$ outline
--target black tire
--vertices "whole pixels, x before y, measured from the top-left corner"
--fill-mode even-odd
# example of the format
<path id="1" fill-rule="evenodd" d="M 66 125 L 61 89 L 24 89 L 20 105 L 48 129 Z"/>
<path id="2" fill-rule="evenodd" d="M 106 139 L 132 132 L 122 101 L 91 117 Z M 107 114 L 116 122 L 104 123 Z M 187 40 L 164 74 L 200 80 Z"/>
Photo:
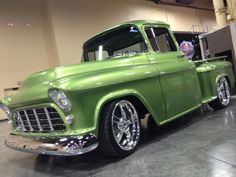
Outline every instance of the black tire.
<path id="1" fill-rule="evenodd" d="M 215 110 L 223 109 L 224 108 L 228 106 L 230 102 L 230 89 L 229 84 L 226 78 L 224 77 L 222 77 L 218 79 L 217 84 L 217 99 L 216 99 L 208 104 Z"/>
<path id="2" fill-rule="evenodd" d="M 150 115 L 147 120 L 147 131 L 150 136 L 154 136 L 157 135 L 159 128 L 159 127 L 156 123 L 151 115 Z"/>
<path id="3" fill-rule="evenodd" d="M 104 156 L 113 157 L 124 157 L 129 155 L 133 153 L 136 149 L 138 145 L 141 131 L 139 119 L 137 112 L 133 104 L 127 100 L 116 100 L 107 104 L 104 108 L 101 115 L 99 134 L 99 147 L 98 147 L 100 151 Z M 126 116 L 121 116 L 121 108 L 122 107 L 123 110 L 125 108 L 121 106 L 122 104 L 128 104 L 128 107 L 129 105 L 131 111 L 137 115 L 137 117 L 131 119 L 131 114 L 128 109 L 126 113 L 127 121 L 126 121 L 122 118 Z M 127 149 L 121 145 L 123 143 L 118 143 L 118 142 L 117 138 L 121 138 L 120 142 L 123 141 L 131 142 L 129 137 L 134 135 L 132 148 L 128 149 Z M 135 119 L 134 123 L 129 124 L 129 126 L 127 122 L 131 122 Z M 122 132 L 125 128 L 126 126 L 126 133 Z M 134 132 L 133 126 L 134 127 L 137 126 L 137 130 L 136 128 Z M 129 133 L 127 133 L 127 129 L 131 129 Z M 118 109 L 120 109 L 120 117 L 118 117 L 119 115 L 119 111 Z M 117 135 L 122 134 L 121 137 Z M 130 117 L 127 115 L 130 113 Z M 127 142 L 127 147 L 128 147 L 128 143 Z M 136 121 L 136 119 L 138 119 L 138 121 Z M 119 132 L 118 134 L 116 133 Z"/>

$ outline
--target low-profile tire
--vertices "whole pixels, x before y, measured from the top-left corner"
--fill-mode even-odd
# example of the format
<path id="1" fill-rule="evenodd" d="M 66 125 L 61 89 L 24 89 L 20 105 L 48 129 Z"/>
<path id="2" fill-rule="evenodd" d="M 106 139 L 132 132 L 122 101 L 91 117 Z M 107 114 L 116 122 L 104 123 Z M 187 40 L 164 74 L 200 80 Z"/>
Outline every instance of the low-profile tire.
<path id="1" fill-rule="evenodd" d="M 99 149 L 102 154 L 109 157 L 124 157 L 129 155 L 133 153 L 136 149 L 139 143 L 140 136 L 141 130 L 140 126 L 140 122 L 137 111 L 134 105 L 130 101 L 126 100 L 116 100 L 107 104 L 104 108 L 101 115 L 99 134 Z"/>
<path id="2" fill-rule="evenodd" d="M 216 99 L 208 104 L 215 110 L 222 109 L 226 107 L 227 107 L 230 102 L 230 89 L 229 84 L 226 78 L 224 77 L 222 77 L 218 79 L 217 84 L 217 99 Z"/>

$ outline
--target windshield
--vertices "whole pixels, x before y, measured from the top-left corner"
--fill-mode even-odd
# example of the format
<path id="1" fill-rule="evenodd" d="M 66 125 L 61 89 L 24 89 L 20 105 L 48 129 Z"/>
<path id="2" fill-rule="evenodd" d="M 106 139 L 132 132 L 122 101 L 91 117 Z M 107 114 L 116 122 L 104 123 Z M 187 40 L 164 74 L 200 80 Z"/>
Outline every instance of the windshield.
<path id="1" fill-rule="evenodd" d="M 146 52 L 147 49 L 142 36 L 136 27 L 132 26 L 124 26 L 126 27 L 119 28 L 106 33 L 99 36 L 92 40 L 91 40 L 84 45 L 83 52 L 83 57 L 85 62 L 87 61 L 102 60 L 125 55 L 133 55 L 137 53 Z"/>

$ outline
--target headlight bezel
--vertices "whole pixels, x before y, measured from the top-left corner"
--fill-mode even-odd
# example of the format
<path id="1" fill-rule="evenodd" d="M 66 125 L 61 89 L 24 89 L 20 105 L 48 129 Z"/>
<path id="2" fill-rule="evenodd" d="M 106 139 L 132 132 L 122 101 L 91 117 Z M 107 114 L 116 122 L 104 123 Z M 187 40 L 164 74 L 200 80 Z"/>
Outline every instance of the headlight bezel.
<path id="1" fill-rule="evenodd" d="M 0 106 L 1 110 L 5 113 L 9 120 L 11 118 L 13 114 L 12 115 L 12 111 L 10 107 L 5 104 L 1 102 L 0 101 Z"/>
<path id="2" fill-rule="evenodd" d="M 51 100 L 61 109 L 65 112 L 70 112 L 72 108 L 72 104 L 70 99 L 67 95 L 62 89 L 54 88 L 50 88 L 48 91 L 48 95 Z"/>

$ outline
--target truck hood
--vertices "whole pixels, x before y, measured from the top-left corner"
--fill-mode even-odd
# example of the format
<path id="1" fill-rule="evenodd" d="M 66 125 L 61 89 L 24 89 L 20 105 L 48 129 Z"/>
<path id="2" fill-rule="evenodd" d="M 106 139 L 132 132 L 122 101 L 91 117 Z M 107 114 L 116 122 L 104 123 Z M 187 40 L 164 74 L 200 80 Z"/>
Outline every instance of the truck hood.
<path id="1" fill-rule="evenodd" d="M 90 73 L 94 72 L 94 74 L 101 70 L 106 70 L 110 69 L 124 66 L 133 65 L 133 61 L 130 57 L 130 59 L 124 59 L 120 58 L 117 60 L 115 59 L 109 60 L 90 62 L 79 64 L 66 66 L 62 67 L 58 67 L 38 72 L 34 74 L 33 74 L 24 81 L 19 91 L 18 91 L 16 95 L 12 96 L 11 99 L 10 107 L 14 108 L 29 105 L 42 103 L 49 102 L 48 94 L 48 90 L 49 88 L 58 87 L 54 83 L 64 78 L 69 77 L 73 75 L 78 75 L 79 80 L 79 76 L 88 73 L 92 74 Z"/>

